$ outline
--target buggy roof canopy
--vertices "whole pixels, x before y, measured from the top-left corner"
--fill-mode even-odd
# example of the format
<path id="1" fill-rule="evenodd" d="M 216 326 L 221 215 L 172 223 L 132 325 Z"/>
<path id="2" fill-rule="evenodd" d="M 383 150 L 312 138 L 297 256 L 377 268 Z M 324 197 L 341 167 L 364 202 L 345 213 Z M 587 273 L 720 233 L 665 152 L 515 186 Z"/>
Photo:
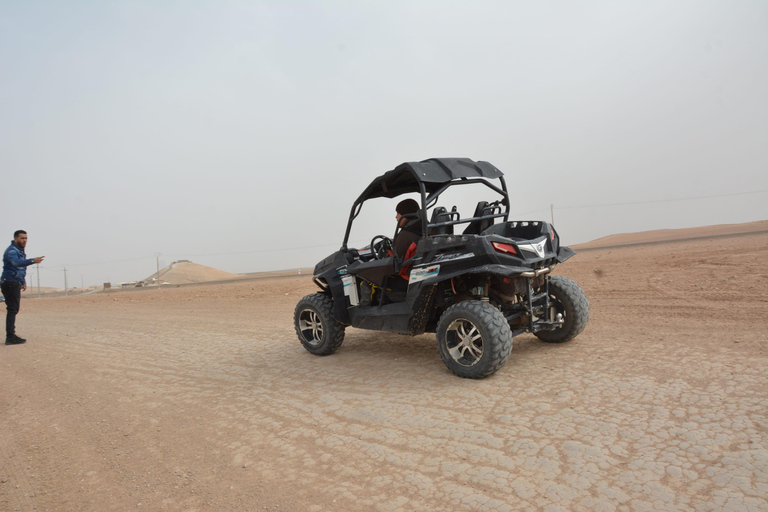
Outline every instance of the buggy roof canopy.
<path id="1" fill-rule="evenodd" d="M 454 180 L 475 178 L 488 179 L 498 179 L 504 174 L 489 162 L 483 161 L 476 162 L 467 158 L 433 158 L 419 162 L 408 162 L 401 164 L 394 169 L 375 179 L 360 196 L 356 203 L 360 203 L 368 199 L 382 197 L 393 198 L 403 194 L 421 191 L 422 182 L 427 193 L 431 193 L 441 188 L 444 184 Z"/>

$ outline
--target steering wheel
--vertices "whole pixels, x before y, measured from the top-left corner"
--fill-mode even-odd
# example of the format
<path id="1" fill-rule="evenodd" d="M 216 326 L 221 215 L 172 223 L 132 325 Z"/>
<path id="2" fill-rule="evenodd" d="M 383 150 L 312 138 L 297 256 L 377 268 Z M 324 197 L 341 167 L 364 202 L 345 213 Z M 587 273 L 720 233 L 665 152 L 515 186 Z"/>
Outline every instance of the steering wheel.
<path id="1" fill-rule="evenodd" d="M 380 256 L 380 252 L 393 249 L 393 243 L 391 239 L 383 235 L 377 235 L 372 238 L 370 246 L 371 248 L 371 253 L 374 259 L 380 259 L 384 256 Z M 381 239 L 383 243 L 379 249 L 380 250 L 376 250 L 375 245 L 376 241 L 380 239 Z"/>

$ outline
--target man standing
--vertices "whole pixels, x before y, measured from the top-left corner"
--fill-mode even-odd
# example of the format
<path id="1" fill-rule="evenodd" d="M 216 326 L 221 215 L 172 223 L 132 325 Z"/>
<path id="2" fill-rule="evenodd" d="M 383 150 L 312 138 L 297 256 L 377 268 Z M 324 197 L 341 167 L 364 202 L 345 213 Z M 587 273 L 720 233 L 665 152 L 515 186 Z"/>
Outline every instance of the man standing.
<path id="1" fill-rule="evenodd" d="M 26 267 L 35 263 L 41 263 L 45 256 L 27 259 L 24 249 L 27 243 L 27 231 L 19 230 L 14 233 L 14 239 L 4 253 L 3 258 L 3 271 L 0 280 L 0 287 L 6 302 L 7 311 L 6 324 L 6 345 L 21 344 L 27 341 L 15 334 L 15 319 L 20 307 L 21 291 L 26 290 Z"/>

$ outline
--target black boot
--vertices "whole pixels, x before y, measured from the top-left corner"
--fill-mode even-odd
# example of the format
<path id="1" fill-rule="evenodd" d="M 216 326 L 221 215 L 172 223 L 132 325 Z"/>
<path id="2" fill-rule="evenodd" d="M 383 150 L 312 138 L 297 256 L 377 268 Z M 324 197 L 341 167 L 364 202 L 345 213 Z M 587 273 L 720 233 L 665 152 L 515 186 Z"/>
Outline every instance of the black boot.
<path id="1" fill-rule="evenodd" d="M 22 344 L 26 342 L 26 339 L 24 339 L 14 334 L 15 335 L 7 336 L 5 344 L 7 345 L 11 345 Z"/>

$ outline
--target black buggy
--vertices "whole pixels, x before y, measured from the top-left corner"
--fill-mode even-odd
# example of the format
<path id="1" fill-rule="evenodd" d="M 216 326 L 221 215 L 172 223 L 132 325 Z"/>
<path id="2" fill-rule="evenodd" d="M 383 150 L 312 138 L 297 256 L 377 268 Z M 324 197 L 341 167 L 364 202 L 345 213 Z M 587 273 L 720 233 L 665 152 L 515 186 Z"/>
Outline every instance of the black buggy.
<path id="1" fill-rule="evenodd" d="M 559 343 L 569 341 L 583 331 L 589 319 L 589 305 L 585 294 L 576 283 L 566 277 L 551 275 L 555 266 L 574 255 L 575 251 L 560 245 L 559 236 L 551 224 L 540 221 L 509 221 L 510 200 L 502 172 L 488 162 L 459 158 L 441 158 L 402 164 L 374 180 L 354 203 L 341 249 L 318 263 L 314 271 L 314 281 L 321 290 L 300 300 L 294 312 L 295 329 L 302 344 L 309 352 L 318 355 L 330 355 L 342 345 L 346 326 L 412 335 L 435 331 L 440 356 L 451 371 L 460 377 L 483 378 L 502 368 L 510 356 L 513 336 L 529 331 L 545 342 Z M 406 216 L 411 224 L 419 224 L 421 237 L 408 255 L 395 253 L 392 239 L 378 234 L 368 247 L 359 250 L 347 247 L 353 221 L 357 218 L 365 201 L 379 197 L 391 198 L 414 193 L 420 194 L 420 211 Z M 456 186 L 486 186 L 496 201 L 479 201 L 471 217 L 462 218 L 455 206 L 450 209 L 436 204 L 447 188 Z M 402 227 L 398 224 L 394 239 Z"/>

